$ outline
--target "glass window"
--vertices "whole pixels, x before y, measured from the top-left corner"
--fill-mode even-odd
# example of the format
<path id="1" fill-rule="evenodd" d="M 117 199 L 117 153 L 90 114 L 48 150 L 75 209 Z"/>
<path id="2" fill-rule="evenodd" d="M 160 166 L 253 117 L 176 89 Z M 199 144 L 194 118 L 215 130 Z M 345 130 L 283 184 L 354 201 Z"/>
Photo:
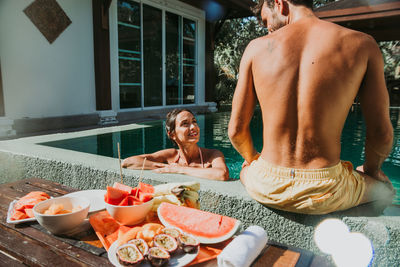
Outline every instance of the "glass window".
<path id="1" fill-rule="evenodd" d="M 144 71 L 144 106 L 162 106 L 162 10 L 147 5 L 143 5 L 143 49 Z"/>
<path id="2" fill-rule="evenodd" d="M 180 103 L 181 96 L 180 89 L 180 42 L 181 38 L 180 31 L 180 16 L 166 11 L 165 21 L 166 33 L 166 105 L 175 105 Z"/>
<path id="3" fill-rule="evenodd" d="M 134 108 L 141 107 L 141 86 L 132 84 L 130 85 L 120 86 L 120 108 Z"/>
<path id="4" fill-rule="evenodd" d="M 196 37 L 196 23 L 194 21 L 184 18 L 183 21 L 183 36 L 188 38 L 195 39 Z"/>
<path id="5" fill-rule="evenodd" d="M 197 63 L 196 56 L 196 24 L 194 21 L 184 18 L 183 19 L 183 104 L 191 104 L 195 103 L 195 93 L 196 75 L 195 77 Z"/>
<path id="6" fill-rule="evenodd" d="M 197 25 L 195 21 L 185 18 L 180 15 L 166 11 L 163 22 L 163 10 L 152 6 L 131 0 L 118 0 L 118 37 L 120 108 L 135 108 L 155 106 L 162 106 L 165 95 L 165 105 L 195 104 L 197 61 L 196 51 L 197 47 Z M 163 44 L 165 48 L 165 54 L 163 54 Z M 163 75 L 165 75 L 165 83 L 163 83 Z"/>
<path id="7" fill-rule="evenodd" d="M 141 42 L 140 38 L 141 34 L 140 29 L 140 4 L 132 1 L 124 1 L 118 0 L 118 35 L 119 57 L 119 71 L 120 93 L 120 108 L 130 108 L 141 107 Z"/>
<path id="8" fill-rule="evenodd" d="M 118 3 L 118 20 L 119 22 L 123 22 L 140 27 L 140 6 L 137 2 L 127 0 L 123 1 L 119 0 Z"/>

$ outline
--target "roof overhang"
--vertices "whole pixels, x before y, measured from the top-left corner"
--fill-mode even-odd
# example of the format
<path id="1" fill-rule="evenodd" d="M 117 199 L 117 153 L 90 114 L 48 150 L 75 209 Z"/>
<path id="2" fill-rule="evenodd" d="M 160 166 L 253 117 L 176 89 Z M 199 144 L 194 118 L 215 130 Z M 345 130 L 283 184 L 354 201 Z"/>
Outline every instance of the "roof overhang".
<path id="1" fill-rule="evenodd" d="M 390 0 L 341 0 L 314 10 L 315 13 L 319 18 L 336 23 L 349 28 L 367 33 L 373 36 L 377 41 L 400 40 L 400 32 L 399 28 L 400 22 L 400 1 Z"/>
<path id="2" fill-rule="evenodd" d="M 203 10 L 206 12 L 206 17 L 207 21 L 217 21 L 222 19 L 226 19 L 246 17 L 253 16 L 253 14 L 249 7 L 256 5 L 252 0 L 180 0 L 180 1 Z"/>

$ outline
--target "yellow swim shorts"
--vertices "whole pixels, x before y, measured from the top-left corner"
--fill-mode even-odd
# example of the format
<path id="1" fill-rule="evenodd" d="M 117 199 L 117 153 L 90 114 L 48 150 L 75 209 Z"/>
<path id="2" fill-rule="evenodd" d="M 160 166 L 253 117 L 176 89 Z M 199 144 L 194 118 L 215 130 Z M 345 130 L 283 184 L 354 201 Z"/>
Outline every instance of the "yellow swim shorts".
<path id="1" fill-rule="evenodd" d="M 260 157 L 252 163 L 243 174 L 242 180 L 247 191 L 255 200 L 267 206 L 278 209 L 297 213 L 314 214 L 325 214 L 335 211 L 344 210 L 358 205 L 363 197 L 365 189 L 365 182 L 363 177 L 353 169 L 352 163 L 347 161 L 342 161 L 332 167 L 317 169 L 295 169 L 276 166 L 269 163 Z"/>

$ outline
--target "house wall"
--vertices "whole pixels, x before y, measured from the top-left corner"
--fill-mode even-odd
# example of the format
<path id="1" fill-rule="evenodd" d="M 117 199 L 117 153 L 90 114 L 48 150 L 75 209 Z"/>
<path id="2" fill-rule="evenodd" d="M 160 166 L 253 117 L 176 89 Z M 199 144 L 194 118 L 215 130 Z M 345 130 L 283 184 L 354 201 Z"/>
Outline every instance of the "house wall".
<path id="1" fill-rule="evenodd" d="M 51 45 L 22 10 L 34 1 L 8 0 L 0 0 L 0 55 L 5 107 L 5 116 L 11 119 L 52 117 L 85 114 L 96 112 L 95 103 L 95 92 L 93 46 L 92 0 L 56 0 L 72 22 Z"/>

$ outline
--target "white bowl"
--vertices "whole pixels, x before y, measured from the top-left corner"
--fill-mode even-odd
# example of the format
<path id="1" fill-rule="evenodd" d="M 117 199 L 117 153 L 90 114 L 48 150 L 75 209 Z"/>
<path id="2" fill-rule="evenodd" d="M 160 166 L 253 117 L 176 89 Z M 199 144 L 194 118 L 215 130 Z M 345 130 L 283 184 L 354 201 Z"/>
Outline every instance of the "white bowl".
<path id="1" fill-rule="evenodd" d="M 46 228 L 50 232 L 54 234 L 61 234 L 66 233 L 77 227 L 84 221 L 87 216 L 89 210 L 90 204 L 89 200 L 85 198 L 79 197 L 64 196 L 64 197 L 53 198 L 41 202 L 34 206 L 33 211 L 35 217 L 39 224 Z M 43 214 L 43 212 L 49 208 L 53 204 L 62 204 L 66 210 L 71 210 L 75 207 L 81 206 L 80 210 L 66 214 L 50 215 Z"/>
<path id="2" fill-rule="evenodd" d="M 117 221 L 121 224 L 124 225 L 134 225 L 144 221 L 144 220 L 151 209 L 154 201 L 154 199 L 151 200 L 139 205 L 123 206 L 121 206 L 109 204 L 105 202 L 106 209 L 109 214 Z"/>

